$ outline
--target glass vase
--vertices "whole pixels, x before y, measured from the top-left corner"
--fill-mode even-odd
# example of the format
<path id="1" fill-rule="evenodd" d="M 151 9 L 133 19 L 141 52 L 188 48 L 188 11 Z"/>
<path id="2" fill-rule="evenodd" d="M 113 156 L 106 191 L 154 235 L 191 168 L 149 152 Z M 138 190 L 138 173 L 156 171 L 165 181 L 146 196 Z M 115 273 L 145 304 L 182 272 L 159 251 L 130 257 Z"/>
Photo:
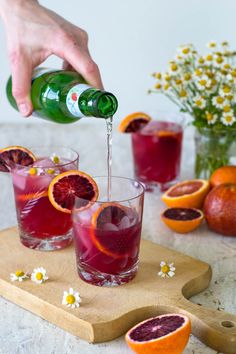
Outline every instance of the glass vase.
<path id="1" fill-rule="evenodd" d="M 195 132 L 195 146 L 196 150 L 195 167 L 195 178 L 209 179 L 212 173 L 218 168 L 225 165 L 231 165 L 236 164 L 236 132 L 229 129 L 221 130 L 214 130 L 210 128 L 198 128 Z"/>

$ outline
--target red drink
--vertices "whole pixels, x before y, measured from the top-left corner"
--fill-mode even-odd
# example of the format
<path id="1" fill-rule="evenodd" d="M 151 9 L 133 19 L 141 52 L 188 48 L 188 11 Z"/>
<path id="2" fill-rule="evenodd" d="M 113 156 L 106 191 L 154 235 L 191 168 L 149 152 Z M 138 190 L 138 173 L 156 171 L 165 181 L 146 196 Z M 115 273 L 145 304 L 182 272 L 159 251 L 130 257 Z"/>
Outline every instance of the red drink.
<path id="1" fill-rule="evenodd" d="M 40 158 L 32 166 L 28 167 L 14 169 L 12 172 L 13 184 L 15 196 L 16 209 L 21 241 L 26 247 L 47 250 L 57 249 L 65 247 L 72 240 L 71 232 L 72 224 L 71 215 L 57 210 L 52 204 L 48 197 L 48 188 L 50 183 L 55 176 L 65 171 L 77 169 L 78 160 L 72 162 L 67 159 L 60 158 L 60 164 L 55 164 L 48 158 Z"/>
<path id="2" fill-rule="evenodd" d="M 136 133 L 132 133 L 132 141 L 134 165 L 136 178 L 145 184 L 148 189 L 152 189 L 152 185 L 158 185 L 161 190 L 167 189 L 172 181 L 172 183 L 179 177 L 181 156 L 182 138 L 183 133 L 181 125 L 171 122 L 151 121 L 140 131 Z"/>
<path id="3" fill-rule="evenodd" d="M 78 271 L 81 278 L 90 283 L 96 285 L 118 285 L 129 282 L 135 276 L 137 269 L 141 232 L 143 195 L 137 197 L 137 201 L 130 201 L 131 206 L 127 206 L 125 202 L 95 202 L 90 207 L 74 211 L 74 222 L 73 227 Z M 115 189 L 114 182 L 114 177 L 112 177 L 112 185 Z"/>

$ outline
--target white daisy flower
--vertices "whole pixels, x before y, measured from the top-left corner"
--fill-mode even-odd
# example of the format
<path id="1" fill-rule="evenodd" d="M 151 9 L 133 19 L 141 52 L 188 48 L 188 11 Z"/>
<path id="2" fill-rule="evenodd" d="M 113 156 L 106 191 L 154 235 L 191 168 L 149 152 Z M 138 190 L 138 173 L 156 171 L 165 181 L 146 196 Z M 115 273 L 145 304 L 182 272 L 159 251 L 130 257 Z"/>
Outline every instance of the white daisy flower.
<path id="1" fill-rule="evenodd" d="M 205 59 L 203 57 L 199 57 L 197 61 L 199 65 L 203 65 L 205 63 Z"/>
<path id="2" fill-rule="evenodd" d="M 49 279 L 46 274 L 46 269 L 42 267 L 39 267 L 34 269 L 31 275 L 31 280 L 36 283 L 41 284 L 47 280 Z"/>
<path id="3" fill-rule="evenodd" d="M 225 62 L 225 58 L 221 55 L 215 55 L 214 58 L 214 65 L 215 67 L 219 67 L 220 68 L 224 66 Z"/>
<path id="4" fill-rule="evenodd" d="M 17 270 L 17 271 L 14 272 L 16 273 L 11 273 L 10 276 L 11 281 L 17 281 L 21 282 L 30 277 L 25 272 L 21 270 Z"/>
<path id="5" fill-rule="evenodd" d="M 184 59 L 184 57 L 180 55 L 176 55 L 175 58 L 175 62 L 176 60 L 177 64 L 184 64 L 186 59 L 185 57 Z"/>
<path id="6" fill-rule="evenodd" d="M 182 88 L 179 92 L 179 96 L 181 100 L 183 103 L 187 101 L 188 99 L 188 94 L 186 90 Z"/>
<path id="7" fill-rule="evenodd" d="M 225 125 L 228 126 L 232 126 L 236 120 L 236 117 L 235 119 L 233 111 L 231 111 L 227 113 L 224 112 L 221 118 L 221 122 Z"/>
<path id="8" fill-rule="evenodd" d="M 163 90 L 166 92 L 171 90 L 171 85 L 167 82 L 163 84 Z"/>
<path id="9" fill-rule="evenodd" d="M 175 62 L 171 62 L 169 68 L 169 73 L 174 76 L 178 75 L 180 73 L 180 69 L 179 65 Z"/>
<path id="10" fill-rule="evenodd" d="M 225 103 L 225 101 L 224 97 L 220 96 L 216 96 L 212 98 L 212 104 L 217 108 L 222 108 Z"/>
<path id="11" fill-rule="evenodd" d="M 229 44 L 227 41 L 223 41 L 221 44 L 222 47 L 224 48 L 228 48 Z"/>
<path id="12" fill-rule="evenodd" d="M 65 291 L 64 292 L 62 302 L 62 304 L 68 306 L 66 307 L 74 308 L 72 309 L 79 307 L 81 302 L 82 302 L 79 292 L 75 292 L 72 287 L 71 289 L 70 287 L 69 292 Z"/>
<path id="13" fill-rule="evenodd" d="M 194 106 L 199 108 L 202 109 L 206 107 L 206 100 L 201 96 L 199 95 L 195 97 L 194 100 Z"/>
<path id="14" fill-rule="evenodd" d="M 161 261 L 160 264 L 161 269 L 158 273 L 159 276 L 163 278 L 166 277 L 173 277 L 175 274 L 176 267 L 175 269 L 174 264 L 175 263 L 168 263 L 164 261 Z"/>
<path id="15" fill-rule="evenodd" d="M 55 153 L 53 153 L 50 158 L 55 164 L 59 164 L 60 162 L 60 157 Z"/>
<path id="16" fill-rule="evenodd" d="M 192 55 L 192 49 L 191 47 L 187 45 L 182 45 L 184 46 L 180 46 L 178 49 L 178 51 L 182 57 L 187 58 L 191 57 Z"/>
<path id="17" fill-rule="evenodd" d="M 194 78 L 198 80 L 202 77 L 203 73 L 203 70 L 201 68 L 197 68 L 194 72 L 194 75 L 193 73 Z"/>
<path id="18" fill-rule="evenodd" d="M 207 47 L 210 48 L 214 49 L 218 46 L 217 45 L 216 41 L 212 40 L 207 43 Z"/>
<path id="19" fill-rule="evenodd" d="M 230 86 L 226 85 L 223 85 L 223 86 L 219 91 L 220 96 L 224 97 L 228 95 L 231 95 L 232 93 Z"/>
<path id="20" fill-rule="evenodd" d="M 207 88 L 211 87 L 211 81 L 207 75 L 204 75 L 200 78 L 199 79 L 196 84 L 199 90 L 205 90 Z"/>
<path id="21" fill-rule="evenodd" d="M 43 168 L 37 167 L 31 167 L 30 169 L 29 167 L 28 173 L 29 175 L 34 176 L 38 176 L 44 174 L 44 172 Z"/>
<path id="22" fill-rule="evenodd" d="M 162 85 L 159 81 L 155 86 L 155 89 L 160 92 L 161 90 L 162 92 Z"/>
<path id="23" fill-rule="evenodd" d="M 207 111 L 206 114 L 206 118 L 209 125 L 213 125 L 217 120 L 218 117 L 217 114 L 213 114 Z"/>

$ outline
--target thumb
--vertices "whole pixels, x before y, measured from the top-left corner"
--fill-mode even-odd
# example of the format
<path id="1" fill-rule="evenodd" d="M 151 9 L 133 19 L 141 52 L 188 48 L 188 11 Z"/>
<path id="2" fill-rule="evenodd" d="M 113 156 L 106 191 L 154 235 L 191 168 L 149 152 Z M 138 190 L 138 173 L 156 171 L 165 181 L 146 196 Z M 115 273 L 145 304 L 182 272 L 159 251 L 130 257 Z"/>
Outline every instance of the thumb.
<path id="1" fill-rule="evenodd" d="M 22 53 L 13 52 L 15 53 L 10 54 L 10 61 L 12 73 L 12 94 L 16 101 L 18 108 L 20 112 L 23 116 L 28 116 L 33 112 L 33 108 L 30 95 L 32 76 L 32 64 L 30 60 Z"/>

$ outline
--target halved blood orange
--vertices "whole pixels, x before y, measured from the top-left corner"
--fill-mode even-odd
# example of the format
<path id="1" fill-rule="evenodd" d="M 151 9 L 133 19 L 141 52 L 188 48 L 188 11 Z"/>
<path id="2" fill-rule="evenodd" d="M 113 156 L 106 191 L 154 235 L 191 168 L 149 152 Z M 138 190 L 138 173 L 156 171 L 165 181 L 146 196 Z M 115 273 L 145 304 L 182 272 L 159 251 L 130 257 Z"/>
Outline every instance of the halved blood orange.
<path id="1" fill-rule="evenodd" d="M 127 229 L 130 225 L 130 219 L 128 215 L 132 213 L 132 209 L 124 206 L 117 203 L 112 202 L 108 202 L 101 205 L 94 213 L 91 220 L 91 238 L 98 249 L 105 254 L 113 258 L 121 258 L 127 255 L 127 252 L 130 247 L 132 240 L 128 239 L 133 236 L 123 231 L 117 232 L 124 226 L 122 226 L 125 220 Z"/>
<path id="2" fill-rule="evenodd" d="M 91 176 L 83 172 L 76 170 L 71 170 L 62 173 L 56 176 L 51 182 L 48 189 L 48 195 L 49 199 L 54 207 L 58 210 L 67 213 L 71 213 L 74 206 L 76 197 L 83 199 L 84 201 L 81 205 L 83 208 L 91 202 L 96 201 L 98 196 L 98 188 L 96 183 Z"/>
<path id="3" fill-rule="evenodd" d="M 34 156 L 32 152 L 25 148 L 20 146 L 10 146 L 0 150 L 0 172 L 10 172 L 10 171 L 15 165 L 28 166 L 32 164 L 36 161 L 36 157 Z"/>
<path id="4" fill-rule="evenodd" d="M 196 208 L 198 209 L 202 207 L 205 198 L 210 189 L 210 185 L 207 180 L 199 179 L 195 179 L 193 180 L 189 180 L 181 182 L 176 184 L 170 188 L 162 195 L 162 199 L 168 207 L 187 208 Z"/>
<path id="5" fill-rule="evenodd" d="M 142 322 L 135 326 L 127 332 L 125 338 L 128 345 L 135 353 L 142 354 L 181 354 L 188 342 L 191 330 L 191 325 L 190 321 L 188 317 L 181 314 L 167 314 L 148 319 Z"/>
<path id="6" fill-rule="evenodd" d="M 137 112 L 130 114 L 123 119 L 120 124 L 118 128 L 120 132 L 127 133 L 133 133 L 138 131 L 142 129 L 151 119 L 151 118 L 148 114 L 141 112 Z"/>
<path id="7" fill-rule="evenodd" d="M 161 214 L 161 218 L 164 223 L 172 230 L 178 233 L 187 233 L 192 231 L 198 227 L 199 227 L 204 217 L 204 216 L 202 211 L 198 209 L 188 208 L 168 208 Z"/>

